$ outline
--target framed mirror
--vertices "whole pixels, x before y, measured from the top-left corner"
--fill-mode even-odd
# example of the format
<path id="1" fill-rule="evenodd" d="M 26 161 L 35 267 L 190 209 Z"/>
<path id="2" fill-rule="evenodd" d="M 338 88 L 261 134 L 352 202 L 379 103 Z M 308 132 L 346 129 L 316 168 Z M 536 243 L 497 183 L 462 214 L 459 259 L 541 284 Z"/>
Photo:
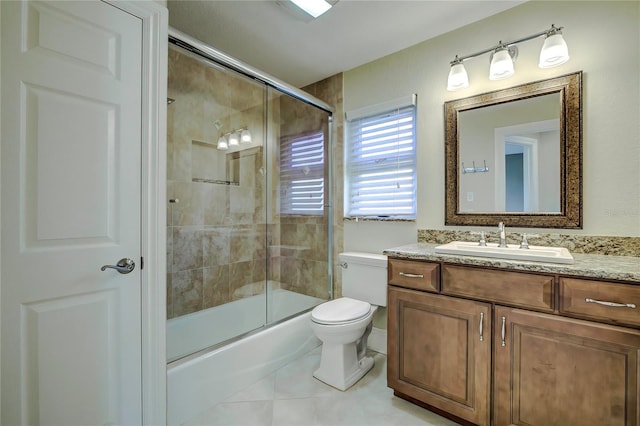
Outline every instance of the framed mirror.
<path id="1" fill-rule="evenodd" d="M 503 222 L 508 226 L 550 228 L 582 228 L 582 71 L 576 73 L 456 100 L 445 102 L 445 225 L 491 226 Z"/>

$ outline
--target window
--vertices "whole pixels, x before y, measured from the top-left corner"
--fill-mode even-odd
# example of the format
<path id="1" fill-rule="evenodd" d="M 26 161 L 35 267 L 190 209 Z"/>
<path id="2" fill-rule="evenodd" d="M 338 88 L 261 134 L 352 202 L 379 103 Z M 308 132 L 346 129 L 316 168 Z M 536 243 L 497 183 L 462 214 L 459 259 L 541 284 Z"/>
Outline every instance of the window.
<path id="1" fill-rule="evenodd" d="M 347 137 L 345 203 L 347 216 L 354 217 L 376 216 L 412 219 L 416 218 L 416 133 L 415 129 L 416 111 L 414 94 L 409 102 L 404 101 L 404 105 L 391 108 L 386 104 L 387 110 L 373 113 L 371 108 L 361 110 L 365 115 L 355 113 L 347 114 Z"/>
<path id="2" fill-rule="evenodd" d="M 281 138 L 280 149 L 280 211 L 285 214 L 322 215 L 324 211 L 324 132 L 317 132 L 290 137 Z"/>

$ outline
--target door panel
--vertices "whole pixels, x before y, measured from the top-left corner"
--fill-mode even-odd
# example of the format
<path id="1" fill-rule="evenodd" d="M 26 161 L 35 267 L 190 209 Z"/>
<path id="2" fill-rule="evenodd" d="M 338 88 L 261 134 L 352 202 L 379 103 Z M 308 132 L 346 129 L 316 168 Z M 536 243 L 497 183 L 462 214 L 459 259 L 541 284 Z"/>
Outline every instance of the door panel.
<path id="1" fill-rule="evenodd" d="M 114 412 L 115 406 L 102 402 L 112 400 L 116 396 L 118 380 L 114 372 L 118 372 L 117 354 L 122 350 L 120 342 L 110 339 L 111 332 L 116 329 L 117 301 L 115 291 L 111 290 L 27 304 L 23 304 L 21 318 L 24 328 L 22 335 L 24 346 L 21 362 L 23 366 L 27 410 L 34 423 L 67 424 L 72 421 L 76 424 L 94 424 L 102 419 L 117 418 L 118 413 Z M 60 412 L 59 406 L 68 407 L 70 401 L 75 401 L 76 405 L 71 412 Z M 78 354 L 92 358 L 78 362 Z"/>
<path id="2" fill-rule="evenodd" d="M 22 44 L 24 50 L 38 49 L 40 53 L 54 56 L 60 60 L 72 62 L 81 67 L 86 67 L 113 77 L 119 80 L 121 64 L 121 35 L 117 29 L 108 28 L 106 21 L 94 16 L 86 16 L 94 6 L 86 6 L 78 5 L 72 6 L 78 13 L 69 13 L 69 9 L 42 2 L 29 2 L 24 8 L 26 18 L 23 22 L 23 37 Z M 107 16 L 114 16 L 112 12 Z"/>
<path id="3" fill-rule="evenodd" d="M 2 424 L 141 424 L 141 238 L 140 233 L 141 191 L 141 65 L 142 21 L 102 1 L 79 2 L 2 2 L 2 230 Z M 111 268 L 101 272 L 100 267 L 128 256 L 138 264 L 131 274 L 120 274 Z"/>
<path id="4" fill-rule="evenodd" d="M 25 223 L 25 248 L 52 247 L 63 245 L 114 243 L 118 239 L 114 232 L 118 230 L 115 191 L 116 177 L 115 150 L 122 148 L 116 145 L 116 105 L 99 103 L 75 94 L 51 91 L 24 84 L 22 98 L 26 100 L 25 169 L 26 184 L 25 193 L 20 196 L 26 201 L 28 214 Z M 69 120 L 73 120 L 68 127 L 59 126 Z M 87 140 L 86 135 L 93 135 Z"/>

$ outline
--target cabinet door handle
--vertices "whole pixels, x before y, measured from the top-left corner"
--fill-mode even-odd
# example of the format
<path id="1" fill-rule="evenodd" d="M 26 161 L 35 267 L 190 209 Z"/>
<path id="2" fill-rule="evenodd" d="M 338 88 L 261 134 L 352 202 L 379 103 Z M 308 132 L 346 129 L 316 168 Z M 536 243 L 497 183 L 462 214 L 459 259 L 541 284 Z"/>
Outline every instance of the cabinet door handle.
<path id="1" fill-rule="evenodd" d="M 484 341 L 483 332 L 483 326 L 484 314 L 482 311 L 480 314 L 479 332 L 480 336 L 479 339 L 481 342 Z"/>
<path id="2" fill-rule="evenodd" d="M 501 346 L 506 346 L 505 338 L 506 336 L 506 318 L 507 317 L 503 316 L 501 317 L 502 321 L 501 334 Z"/>
<path id="3" fill-rule="evenodd" d="M 602 301 L 590 298 L 586 298 L 585 301 L 587 303 L 594 303 L 611 307 L 623 307 L 635 309 L 637 305 L 630 303 L 629 304 L 619 303 L 606 301 Z"/>
<path id="4" fill-rule="evenodd" d="M 415 274 L 409 273 L 399 272 L 399 275 L 402 276 L 409 278 L 424 278 L 424 275 L 422 274 Z"/>

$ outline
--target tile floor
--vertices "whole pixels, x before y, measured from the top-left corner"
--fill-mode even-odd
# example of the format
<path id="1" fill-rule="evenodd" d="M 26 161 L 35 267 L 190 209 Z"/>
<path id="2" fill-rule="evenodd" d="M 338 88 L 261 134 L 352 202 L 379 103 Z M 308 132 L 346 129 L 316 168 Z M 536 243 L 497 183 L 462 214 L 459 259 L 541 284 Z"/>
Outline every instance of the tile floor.
<path id="1" fill-rule="evenodd" d="M 246 426 L 383 426 L 402 425 L 445 426 L 457 424 L 394 396 L 393 391 L 386 386 L 386 356 L 371 351 L 376 364 L 371 371 L 355 385 L 345 392 L 337 390 L 313 378 L 311 373 L 319 366 L 320 356 L 320 347 L 294 361 L 262 380 L 247 388 L 184 424 L 190 426 L 202 425 L 219 426 L 241 425 Z"/>

